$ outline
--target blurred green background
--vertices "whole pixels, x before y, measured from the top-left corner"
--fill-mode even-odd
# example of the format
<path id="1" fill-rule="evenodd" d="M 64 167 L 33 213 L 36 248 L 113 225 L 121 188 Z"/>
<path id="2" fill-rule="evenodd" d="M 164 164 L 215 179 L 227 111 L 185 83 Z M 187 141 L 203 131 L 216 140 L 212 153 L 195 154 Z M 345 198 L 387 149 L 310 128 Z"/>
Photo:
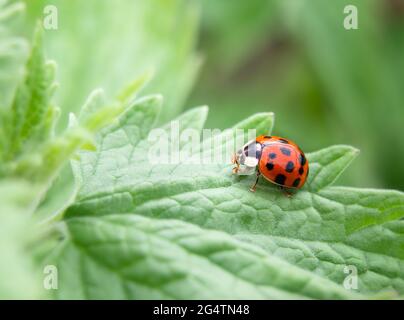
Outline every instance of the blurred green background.
<path id="1" fill-rule="evenodd" d="M 102 86 L 111 97 L 118 89 L 141 73 L 154 70 L 154 77 L 145 91 L 164 94 L 165 104 L 160 121 L 167 121 L 186 108 L 207 104 L 210 108 L 207 128 L 225 128 L 255 112 L 273 111 L 277 114 L 274 134 L 285 136 L 297 142 L 307 153 L 333 144 L 351 144 L 361 149 L 361 155 L 343 176 L 340 183 L 357 186 L 394 188 L 404 190 L 404 144 L 403 140 L 404 108 L 404 0 L 267 0 L 198 1 L 172 0 L 26 0 L 27 13 L 15 30 L 30 38 L 35 21 L 42 18 L 44 5 L 53 4 L 58 8 L 58 29 L 46 31 L 45 38 L 48 57 L 57 61 L 60 88 L 55 99 L 63 111 L 61 126 L 65 126 L 69 111 L 78 111 L 92 89 Z M 345 5 L 357 5 L 359 30 L 346 30 L 343 26 Z"/>

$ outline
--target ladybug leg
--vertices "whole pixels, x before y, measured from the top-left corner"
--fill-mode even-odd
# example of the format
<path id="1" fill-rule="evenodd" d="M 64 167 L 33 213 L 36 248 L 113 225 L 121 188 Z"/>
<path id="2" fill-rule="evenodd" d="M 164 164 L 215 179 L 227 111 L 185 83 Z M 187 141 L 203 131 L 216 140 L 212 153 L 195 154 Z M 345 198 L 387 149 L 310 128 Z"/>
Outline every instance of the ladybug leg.
<path id="1" fill-rule="evenodd" d="M 290 198 L 295 194 L 287 189 L 287 188 L 280 186 L 281 187 L 279 187 L 281 191 L 282 189 L 283 194 L 287 197 Z"/>
<path id="2" fill-rule="evenodd" d="M 258 170 L 256 174 L 256 179 L 254 184 L 250 187 L 250 191 L 253 192 L 257 191 L 256 190 L 256 187 L 260 177 L 261 174 Z"/>
<path id="3" fill-rule="evenodd" d="M 240 169 L 240 165 L 238 161 L 237 160 L 236 154 L 235 153 L 232 157 L 231 162 L 236 165 L 232 170 L 233 174 L 237 174 Z"/>

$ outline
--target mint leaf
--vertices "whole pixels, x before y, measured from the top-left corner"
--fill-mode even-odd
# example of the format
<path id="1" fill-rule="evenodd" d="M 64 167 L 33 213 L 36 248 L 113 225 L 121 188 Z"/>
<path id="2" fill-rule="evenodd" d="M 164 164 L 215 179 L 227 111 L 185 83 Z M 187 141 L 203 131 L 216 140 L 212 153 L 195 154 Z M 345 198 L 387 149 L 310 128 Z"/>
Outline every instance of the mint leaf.
<path id="1" fill-rule="evenodd" d="M 4 138 L 2 149 L 2 161 L 0 167 L 0 173 L 7 176 L 28 178 L 33 183 L 47 184 L 68 157 L 89 139 L 88 135 L 83 128 L 67 132 L 63 135 L 55 137 L 54 128 L 58 115 L 58 108 L 53 105 L 51 101 L 55 86 L 54 80 L 55 64 L 46 60 L 43 53 L 42 42 L 42 30 L 38 24 L 35 34 L 31 52 L 25 67 L 25 76 L 17 87 L 14 98 L 8 111 L 2 114 L 2 119 Z"/>
<path id="2" fill-rule="evenodd" d="M 67 223 L 69 230 L 68 238 L 58 250 L 56 261 L 59 265 L 62 286 L 56 293 L 58 298 L 102 299 L 108 297 L 127 299 L 207 299 L 212 297 L 226 299 L 251 299 L 276 298 L 293 299 L 310 297 L 315 298 L 354 298 L 358 296 L 329 281 L 293 266 L 277 258 L 270 256 L 263 250 L 236 240 L 222 232 L 208 231 L 176 220 L 157 220 L 129 214 L 109 215 L 101 218 L 87 217 L 69 219 Z M 55 263 L 52 257 L 48 263 Z"/>
<path id="3" fill-rule="evenodd" d="M 10 139 L 9 148 L 7 154 L 9 159 L 13 159 L 21 153 L 23 148 L 32 150 L 35 145 L 50 134 L 44 130 L 50 127 L 44 123 L 50 121 L 46 118 L 56 114 L 54 107 L 50 105 L 50 101 L 54 88 L 54 82 L 55 64 L 46 61 L 42 52 L 42 35 L 38 27 L 36 32 L 33 46 L 30 57 L 27 63 L 27 74 L 22 84 L 18 88 L 12 106 L 12 115 L 10 127 Z M 53 122 L 51 118 L 50 122 Z"/>
<path id="4" fill-rule="evenodd" d="M 311 177 L 310 190 L 317 191 L 326 186 L 331 185 L 356 157 L 360 151 L 349 146 L 342 146 L 333 146 L 310 154 L 310 159 L 312 163 L 310 166 Z"/>
<path id="5" fill-rule="evenodd" d="M 332 295 L 339 298 L 352 298 L 351 293 L 342 287 L 346 274 L 343 269 L 351 264 L 358 269 L 358 291 L 369 296 L 383 290 L 404 291 L 402 219 L 404 215 L 404 194 L 397 191 L 362 189 L 330 186 L 356 156 L 358 151 L 350 146 L 334 146 L 308 155 L 311 170 L 306 186 L 289 199 L 272 184 L 261 181 L 256 193 L 248 192 L 253 178 L 232 176 L 230 164 L 219 165 L 215 164 L 197 165 L 182 164 L 151 165 L 148 158 L 148 151 L 155 146 L 147 137 L 159 110 L 159 99 L 152 96 L 138 101 L 120 117 L 120 122 L 105 129 L 97 137 L 97 150 L 93 152 L 81 152 L 77 165 L 81 185 L 76 202 L 67 209 L 65 216 L 68 228 L 68 236 L 55 258 L 61 267 L 67 263 L 70 270 L 80 270 L 81 277 L 71 274 L 69 279 L 62 280 L 60 297 L 75 295 L 67 283 L 74 283 L 87 290 L 87 284 L 96 282 L 90 275 L 95 267 L 102 269 L 105 283 L 114 282 L 114 288 L 126 284 L 134 290 L 126 295 L 119 291 L 108 292 L 102 289 L 98 295 L 94 290 L 86 291 L 86 298 L 126 297 L 138 298 L 167 297 L 164 286 L 152 285 L 158 292 L 143 291 L 120 278 L 117 265 L 108 266 L 111 260 L 127 257 L 121 264 L 147 260 L 147 250 L 128 256 L 138 246 L 142 247 L 142 241 L 130 240 L 132 235 L 145 232 L 132 227 L 122 227 L 126 230 L 110 232 L 99 227 L 115 219 L 126 225 L 133 221 L 158 229 L 160 224 L 175 225 L 172 237 L 178 237 L 190 227 L 209 238 L 212 230 L 220 230 L 216 246 L 220 247 L 220 242 L 234 241 L 235 246 L 240 246 L 229 261 L 230 266 L 236 261 L 243 261 L 246 252 L 261 252 L 267 259 L 284 263 L 285 272 L 281 277 L 269 276 L 256 280 L 254 290 L 266 285 L 278 290 L 261 298 L 285 297 L 284 292 L 310 298 L 328 298 L 328 291 L 317 288 L 314 293 L 288 283 L 287 279 L 296 274 L 307 275 L 310 283 L 328 282 L 325 287 L 342 289 L 345 294 Z M 259 134 L 266 134 L 273 123 L 273 114 L 258 114 L 236 125 L 222 135 L 232 134 L 236 128 L 256 128 Z M 207 108 L 197 108 L 178 117 L 180 133 L 188 127 L 202 129 Z M 131 268 L 126 275 L 129 279 L 150 276 L 144 269 Z M 236 285 L 227 288 L 232 297 L 247 297 L 251 289 L 239 290 Z M 104 251 L 95 249 L 92 237 L 103 243 L 102 248 L 113 248 L 107 258 Z M 176 271 L 165 267 L 164 275 L 169 279 L 176 279 Z M 175 260 L 178 250 L 166 248 L 161 251 Z M 203 265 L 212 258 L 202 250 L 198 259 Z M 272 268 L 264 264 L 254 275 L 269 272 Z M 198 286 L 196 297 L 207 297 L 208 293 Z M 204 238 L 195 237 L 195 246 L 204 246 Z M 185 297 L 180 289 L 176 287 L 177 297 Z M 225 297 L 219 291 L 209 298 Z M 170 125 L 161 127 L 170 134 Z M 191 269 L 198 268 L 194 259 Z M 94 261 L 82 264 L 82 259 Z M 103 287 L 103 280 L 96 284 Z M 244 247 L 243 242 L 250 246 Z"/>

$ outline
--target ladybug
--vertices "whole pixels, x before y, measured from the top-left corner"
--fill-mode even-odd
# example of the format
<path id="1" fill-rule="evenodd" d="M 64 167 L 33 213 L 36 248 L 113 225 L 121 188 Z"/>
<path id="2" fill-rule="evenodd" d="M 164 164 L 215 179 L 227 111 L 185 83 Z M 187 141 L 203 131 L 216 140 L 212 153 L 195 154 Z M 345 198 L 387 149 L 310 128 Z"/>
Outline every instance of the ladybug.
<path id="1" fill-rule="evenodd" d="M 254 140 L 250 141 L 234 154 L 231 162 L 236 165 L 233 169 L 233 173 L 240 175 L 249 175 L 255 173 L 257 175 L 255 183 L 251 186 L 250 190 L 254 193 L 257 184 L 261 175 L 267 180 L 279 186 L 284 189 L 299 189 L 305 184 L 309 171 L 309 165 L 306 156 L 296 143 L 290 140 L 276 136 L 269 136 L 261 135 Z"/>

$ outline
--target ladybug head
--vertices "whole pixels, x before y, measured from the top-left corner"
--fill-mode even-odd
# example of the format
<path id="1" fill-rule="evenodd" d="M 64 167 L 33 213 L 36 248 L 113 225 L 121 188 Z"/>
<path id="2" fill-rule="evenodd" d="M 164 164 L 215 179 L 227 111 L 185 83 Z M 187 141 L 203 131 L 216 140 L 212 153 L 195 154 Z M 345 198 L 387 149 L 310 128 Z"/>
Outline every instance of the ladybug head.
<path id="1" fill-rule="evenodd" d="M 250 168 L 254 168 L 256 167 L 261 156 L 261 151 L 262 147 L 260 143 L 256 142 L 256 140 L 252 140 L 246 144 L 234 154 L 232 159 L 232 163 L 237 165 L 235 172 L 239 172 L 239 166 L 241 165 Z"/>

